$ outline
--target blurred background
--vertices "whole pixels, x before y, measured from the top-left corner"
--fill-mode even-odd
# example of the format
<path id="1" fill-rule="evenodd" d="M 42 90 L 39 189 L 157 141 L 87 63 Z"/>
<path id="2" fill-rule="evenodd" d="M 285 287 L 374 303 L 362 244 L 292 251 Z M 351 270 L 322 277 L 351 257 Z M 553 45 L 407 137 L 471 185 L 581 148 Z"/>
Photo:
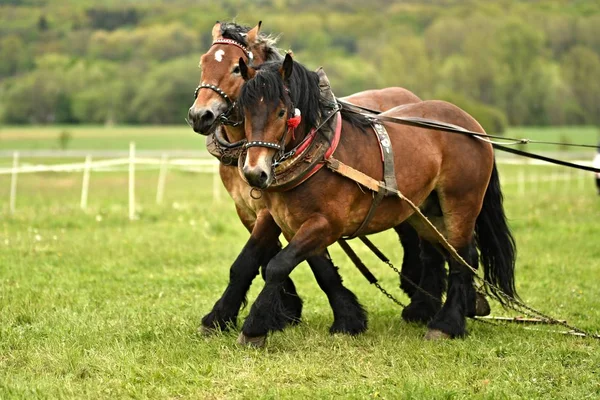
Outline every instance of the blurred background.
<path id="1" fill-rule="evenodd" d="M 257 1 L 159 0 L 0 0 L 0 198 L 10 199 L 11 212 L 41 187 L 60 188 L 76 200 L 81 187 L 81 208 L 87 208 L 87 171 L 106 172 L 92 179 L 91 187 L 115 187 L 104 200 L 94 193 L 91 202 L 110 201 L 116 191 L 127 197 L 127 170 L 137 165 L 139 191 L 148 190 L 147 199 L 129 194 L 129 217 L 139 214 L 140 203 L 160 203 L 164 193 L 181 188 L 181 199 L 193 183 L 204 179 L 207 199 L 219 199 L 220 184 L 214 159 L 205 152 L 204 138 L 192 132 L 184 120 L 200 79 L 199 58 L 211 45 L 211 29 L 217 19 L 252 26 L 262 19 L 262 30 L 278 37 L 280 50 L 292 49 L 297 59 L 312 69 L 323 65 L 338 97 L 367 89 L 395 86 L 406 87 L 424 99 L 446 99 L 471 113 L 489 133 L 568 143 L 598 144 L 600 119 L 600 2 L 556 0 L 523 1 L 451 0 L 261 0 Z M 506 174 L 505 183 L 513 182 L 521 195 L 527 195 L 536 182 L 546 182 L 559 190 L 566 181 L 586 191 L 593 178 L 546 166 L 542 167 L 516 167 Z M 531 144 L 525 149 L 590 163 L 596 150 Z M 16 201 L 16 176 L 25 173 L 18 185 L 25 199 Z M 192 171 L 212 174 L 201 178 L 184 175 Z M 165 185 L 167 168 L 177 170 Z M 84 171 L 84 176 L 60 173 Z M 38 204 L 46 204 L 49 198 L 41 197 Z"/>
<path id="2" fill-rule="evenodd" d="M 357 0 L 158 1 L 114 0 L 93 1 L 81 0 L 1 0 L 0 5 L 0 122 L 6 124 L 181 124 L 192 99 L 193 90 L 199 80 L 198 59 L 209 48 L 211 28 L 216 20 L 232 20 L 253 26 L 262 19 L 263 30 L 281 36 L 279 43 L 281 49 L 292 49 L 299 60 L 311 68 L 324 65 L 337 95 L 346 95 L 360 90 L 402 85 L 425 99 L 438 98 L 450 100 L 471 112 L 490 130 L 501 132 L 508 126 L 593 125 L 600 123 L 600 3 L 591 1 L 485 1 L 423 0 L 419 1 Z"/>

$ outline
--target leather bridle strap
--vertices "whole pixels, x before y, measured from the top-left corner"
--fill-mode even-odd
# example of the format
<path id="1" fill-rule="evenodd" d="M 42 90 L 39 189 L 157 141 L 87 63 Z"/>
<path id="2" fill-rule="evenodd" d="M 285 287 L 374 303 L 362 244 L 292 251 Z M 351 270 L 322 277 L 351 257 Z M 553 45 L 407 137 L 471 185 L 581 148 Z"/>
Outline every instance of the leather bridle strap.
<path id="1" fill-rule="evenodd" d="M 254 57 L 252 52 L 245 46 L 238 42 L 232 39 L 217 39 L 212 43 L 211 47 L 217 44 L 222 44 L 231 45 L 235 46 L 239 48 L 244 52 L 247 57 L 249 62 L 251 62 L 252 61 Z"/>
<path id="2" fill-rule="evenodd" d="M 218 86 L 209 84 L 201 84 L 196 87 L 194 94 L 195 100 L 198 96 L 199 90 L 204 88 L 212 90 L 221 96 L 226 102 L 228 106 L 227 111 L 220 116 L 220 121 L 224 124 L 235 126 L 239 125 L 244 121 L 235 122 L 229 121 L 229 115 L 235 106 L 235 101 L 232 101 L 230 97 L 220 88 Z M 245 46 L 232 39 L 217 39 L 212 43 L 211 47 L 218 44 L 232 45 L 242 50 L 250 63 L 253 61 L 254 57 L 252 52 Z"/>
<path id="3" fill-rule="evenodd" d="M 229 107 L 233 107 L 234 103 L 224 91 L 217 86 L 209 84 L 201 84 L 196 87 L 194 94 L 194 98 L 197 98 L 199 90 L 203 88 L 209 89 L 212 90 L 221 96 L 227 103 Z"/>
<path id="4" fill-rule="evenodd" d="M 276 143 L 260 141 L 248 141 L 244 146 L 245 150 L 246 149 L 253 147 L 262 147 L 275 149 L 279 151 L 283 150 L 282 149 L 282 146 L 280 144 Z"/>

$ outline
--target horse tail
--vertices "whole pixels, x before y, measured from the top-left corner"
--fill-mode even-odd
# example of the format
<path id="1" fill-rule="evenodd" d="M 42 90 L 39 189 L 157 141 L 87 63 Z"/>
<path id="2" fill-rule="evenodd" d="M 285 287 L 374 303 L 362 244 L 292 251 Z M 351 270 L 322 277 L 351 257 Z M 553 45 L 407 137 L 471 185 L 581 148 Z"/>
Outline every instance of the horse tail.
<path id="1" fill-rule="evenodd" d="M 501 191 L 499 176 L 495 160 L 489 184 L 485 192 L 482 209 L 476 221 L 475 232 L 475 239 L 480 252 L 480 259 L 483 265 L 485 281 L 491 285 L 486 285 L 486 290 L 504 305 L 507 299 L 499 293 L 499 289 L 511 298 L 517 298 L 514 275 L 515 271 L 516 247 L 515 241 L 508 226 L 503 204 L 503 195 Z"/>

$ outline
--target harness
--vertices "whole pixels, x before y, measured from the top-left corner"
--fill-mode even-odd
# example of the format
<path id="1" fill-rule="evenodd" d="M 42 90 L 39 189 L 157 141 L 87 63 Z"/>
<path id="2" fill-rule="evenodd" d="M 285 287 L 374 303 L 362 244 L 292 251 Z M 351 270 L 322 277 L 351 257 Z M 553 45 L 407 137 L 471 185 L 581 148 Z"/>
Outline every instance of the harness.
<path id="1" fill-rule="evenodd" d="M 194 99 L 196 99 L 200 90 L 203 89 L 208 89 L 213 91 L 218 94 L 224 99 L 228 106 L 227 110 L 219 116 L 219 122 L 223 125 L 229 125 L 235 127 L 242 124 L 244 120 L 232 121 L 230 118 L 233 111 L 237 103 L 231 99 L 222 89 L 215 85 L 209 84 L 199 84 L 194 91 Z M 216 39 L 211 45 L 211 47 L 218 44 L 232 45 L 242 50 L 250 63 L 253 61 L 254 57 L 253 53 L 245 46 L 232 39 Z"/>
<path id="2" fill-rule="evenodd" d="M 390 139 L 385 126 L 373 119 L 371 121 L 374 132 L 379 144 L 383 166 L 383 179 L 375 192 L 371 206 L 359 228 L 347 239 L 352 239 L 361 235 L 368 225 L 374 214 L 376 209 L 384 198 L 389 196 L 396 197 L 394 190 L 398 190 L 395 174 L 395 170 L 393 152 Z"/>
<path id="3" fill-rule="evenodd" d="M 312 129 L 303 141 L 291 150 L 283 154 L 273 166 L 273 182 L 266 190 L 270 192 L 282 192 L 290 190 L 300 185 L 311 177 L 324 167 L 326 162 L 336 150 L 340 140 L 342 127 L 342 118 L 339 112 L 339 107 L 337 106 L 330 110 L 322 123 L 317 127 Z M 271 148 L 272 143 L 253 142 L 251 146 L 245 145 L 240 155 L 238 163 L 238 169 L 241 176 L 245 180 L 242 170 L 243 161 L 246 156 L 246 152 L 249 147 L 266 147 Z"/>
<path id="4" fill-rule="evenodd" d="M 238 170 L 245 181 L 242 169 L 242 165 L 245 158 L 247 149 L 253 147 L 262 147 L 275 149 L 279 151 L 278 158 L 274 164 L 273 181 L 266 191 L 271 192 L 282 192 L 290 190 L 298 186 L 310 178 L 323 167 L 337 161 L 331 157 L 337 148 L 341 136 L 342 118 L 340 113 L 341 105 L 336 102 L 332 110 L 328 111 L 328 115 L 318 127 L 312 129 L 305 139 L 293 149 L 284 154 L 285 139 L 293 128 L 288 128 L 279 143 L 257 141 L 247 142 L 243 147 L 238 164 Z M 395 197 L 397 188 L 394 163 L 394 157 L 390 139 L 385 126 L 371 118 L 372 127 L 379 146 L 383 168 L 383 179 L 373 191 L 375 194 L 369 210 L 357 230 L 346 239 L 351 239 L 361 235 L 373 217 L 377 208 L 385 196 Z M 335 120 L 328 123 L 330 119 Z"/>
<path id="5" fill-rule="evenodd" d="M 290 109 L 294 109 L 294 116 L 288 120 L 281 140 L 277 143 L 262 141 L 249 141 L 243 140 L 233 143 L 228 142 L 223 136 L 222 128 L 218 127 L 207 138 L 207 150 L 224 164 L 233 166 L 237 164 L 240 175 L 245 180 L 242 170 L 243 161 L 249 148 L 256 147 L 263 147 L 278 150 L 277 154 L 273 164 L 273 182 L 266 191 L 273 192 L 281 192 L 290 190 L 298 186 L 310 178 L 325 166 L 337 148 L 341 136 L 342 118 L 339 112 L 343 106 L 335 97 L 331 91 L 328 80 L 323 70 L 319 68 L 320 86 L 322 96 L 328 110 L 319 125 L 311 130 L 304 140 L 292 149 L 286 152 L 285 147 L 288 136 L 294 134 L 294 130 L 301 123 L 301 115 L 292 103 Z M 372 127 L 379 146 L 383 165 L 383 179 L 379 188 L 375 192 L 371 206 L 359 228 L 347 238 L 359 237 L 369 223 L 383 198 L 394 194 L 391 190 L 397 189 L 393 156 L 393 151 L 388 133 L 383 125 L 372 118 Z M 201 85 L 196 89 L 195 96 L 200 88 L 205 87 L 214 91 L 221 95 L 229 103 L 228 114 L 235 107 L 235 103 L 219 88 L 213 85 Z M 225 39 L 216 41 L 212 44 L 220 43 L 236 45 L 246 52 L 245 47 L 231 40 Z M 289 96 L 289 89 L 285 87 L 285 91 Z M 243 120 L 234 125 L 242 124 Z"/>

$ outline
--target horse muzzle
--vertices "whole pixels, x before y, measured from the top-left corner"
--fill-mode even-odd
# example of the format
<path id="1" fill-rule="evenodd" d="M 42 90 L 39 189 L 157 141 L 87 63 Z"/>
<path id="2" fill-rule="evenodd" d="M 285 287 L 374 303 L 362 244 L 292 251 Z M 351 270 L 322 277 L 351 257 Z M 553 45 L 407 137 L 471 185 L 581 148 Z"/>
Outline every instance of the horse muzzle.
<path id="1" fill-rule="evenodd" d="M 250 186 L 260 189 L 266 189 L 272 183 L 273 177 L 272 173 L 270 169 L 267 170 L 260 167 L 261 166 L 250 167 L 246 165 L 243 168 L 243 173 L 246 180 Z"/>
<path id="2" fill-rule="evenodd" d="M 193 106 L 188 110 L 188 120 L 193 130 L 197 133 L 204 135 L 208 135 L 212 129 L 217 119 L 217 115 L 212 109 L 207 107 L 203 108 L 197 108 Z"/>

